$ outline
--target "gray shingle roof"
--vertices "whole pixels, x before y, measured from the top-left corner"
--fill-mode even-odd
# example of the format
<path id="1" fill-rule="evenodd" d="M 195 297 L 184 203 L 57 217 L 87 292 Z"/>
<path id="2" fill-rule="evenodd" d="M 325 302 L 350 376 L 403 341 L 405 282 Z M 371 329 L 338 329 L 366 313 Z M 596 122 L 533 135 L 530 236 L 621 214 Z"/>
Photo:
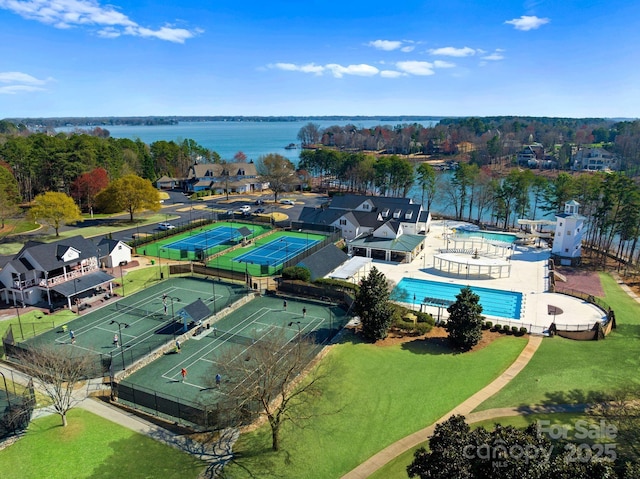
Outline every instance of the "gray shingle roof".
<path id="1" fill-rule="evenodd" d="M 97 248 L 93 242 L 78 235 L 73 237 L 62 239 L 52 243 L 37 243 L 27 244 L 16 256 L 13 260 L 21 260 L 27 250 L 37 264 L 38 265 L 28 265 L 33 269 L 41 267 L 44 271 L 50 271 L 61 267 L 65 264 L 71 263 L 75 263 L 79 260 L 86 259 L 97 256 Z M 60 258 L 70 247 L 79 251 L 79 258 L 66 263 Z"/>
<path id="2" fill-rule="evenodd" d="M 297 264 L 299 266 L 307 268 L 311 273 L 311 279 L 314 280 L 325 276 L 349 259 L 348 255 L 334 245 L 330 244 L 314 253 Z"/>

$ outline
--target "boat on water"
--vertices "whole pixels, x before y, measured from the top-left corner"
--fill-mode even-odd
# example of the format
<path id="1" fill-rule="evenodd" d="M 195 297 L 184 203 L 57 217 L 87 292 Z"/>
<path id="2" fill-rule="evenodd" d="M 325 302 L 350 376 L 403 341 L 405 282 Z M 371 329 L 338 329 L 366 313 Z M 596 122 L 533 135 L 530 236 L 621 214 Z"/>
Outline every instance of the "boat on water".
<path id="1" fill-rule="evenodd" d="M 284 148 L 288 150 L 290 150 L 297 149 L 297 145 L 295 143 L 291 143 L 284 147 Z"/>

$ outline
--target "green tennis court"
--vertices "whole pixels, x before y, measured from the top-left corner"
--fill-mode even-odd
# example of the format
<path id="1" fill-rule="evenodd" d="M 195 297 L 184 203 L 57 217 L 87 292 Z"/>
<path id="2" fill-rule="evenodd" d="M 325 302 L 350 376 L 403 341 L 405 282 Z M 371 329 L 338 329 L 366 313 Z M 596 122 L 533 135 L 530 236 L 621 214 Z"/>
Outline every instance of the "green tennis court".
<path id="1" fill-rule="evenodd" d="M 83 314 L 65 325 L 26 341 L 27 347 L 40 345 L 69 347 L 79 354 L 95 354 L 100 356 L 104 368 L 113 363 L 116 369 L 124 368 L 163 345 L 173 341 L 175 336 L 183 333 L 185 326 L 190 327 L 180 317 L 181 310 L 199 299 L 207 306 L 211 314 L 228 306 L 247 294 L 246 287 L 217 281 L 188 277 L 190 278 L 172 278 L 155 284 L 137 293 L 123 298 L 100 309 Z M 119 342 L 113 341 L 117 333 Z"/>
<path id="2" fill-rule="evenodd" d="M 287 261 L 306 250 L 316 247 L 328 238 L 324 235 L 302 232 L 286 231 L 288 232 L 274 232 L 246 246 L 218 256 L 207 263 L 207 266 L 228 270 L 246 272 L 252 276 L 263 276 L 277 274 L 282 268 L 283 262 Z"/>
<path id="3" fill-rule="evenodd" d="M 180 234 L 169 236 L 158 241 L 143 245 L 136 248 L 136 253 L 154 257 L 174 260 L 197 261 L 206 256 L 210 256 L 237 244 L 244 236 L 249 239 L 254 238 L 270 231 L 271 227 L 265 225 L 232 221 L 223 221 L 191 230 Z"/>
<path id="4" fill-rule="evenodd" d="M 283 297 L 262 296 L 254 299 L 218 321 L 200 334 L 193 335 L 181 344 L 181 354 L 170 354 L 161 357 L 126 378 L 122 384 L 141 390 L 149 391 L 199 404 L 212 404 L 220 400 L 225 393 L 224 377 L 220 388 L 212 388 L 212 380 L 217 372 L 215 366 L 216 360 L 231 349 L 236 352 L 240 348 L 241 354 L 249 353 L 253 343 L 276 328 L 283 330 L 285 336 L 293 342 L 298 335 L 313 337 L 320 349 L 335 333 L 345 325 L 347 320 L 345 311 L 337 306 L 324 303 L 287 298 L 287 308 L 283 307 Z M 181 371 L 184 367 L 187 371 L 187 377 L 182 382 Z"/>

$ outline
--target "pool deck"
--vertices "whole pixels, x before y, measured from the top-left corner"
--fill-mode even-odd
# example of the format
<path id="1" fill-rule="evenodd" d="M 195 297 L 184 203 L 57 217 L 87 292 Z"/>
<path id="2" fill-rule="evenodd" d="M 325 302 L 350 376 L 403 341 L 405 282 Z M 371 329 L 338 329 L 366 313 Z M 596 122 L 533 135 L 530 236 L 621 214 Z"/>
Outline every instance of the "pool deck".
<path id="1" fill-rule="evenodd" d="M 543 247 L 517 245 L 510 260 L 512 266 L 510 277 L 496 278 L 456 275 L 436 270 L 434 266 L 434 257 L 446 243 L 446 234 L 451 233 L 451 229 L 465 223 L 438 220 L 432 222 L 430 231 L 425 237 L 425 254 L 417 257 L 412 263 L 406 264 L 389 263 L 382 261 L 374 260 L 372 264 L 396 284 L 405 277 L 460 284 L 461 287 L 467 285 L 519 292 L 523 293 L 523 313 L 520 320 L 510 320 L 499 318 L 489 318 L 501 324 L 527 327 L 532 333 L 543 333 L 555 319 L 558 329 L 576 329 L 580 326 L 593 326 L 595 322 L 604 320 L 606 315 L 602 310 L 587 302 L 561 294 L 548 293 L 549 277 L 548 261 L 551 249 L 543 244 Z M 437 315 L 437 307 L 427 307 L 427 311 Z M 465 256 L 460 254 L 461 259 Z"/>

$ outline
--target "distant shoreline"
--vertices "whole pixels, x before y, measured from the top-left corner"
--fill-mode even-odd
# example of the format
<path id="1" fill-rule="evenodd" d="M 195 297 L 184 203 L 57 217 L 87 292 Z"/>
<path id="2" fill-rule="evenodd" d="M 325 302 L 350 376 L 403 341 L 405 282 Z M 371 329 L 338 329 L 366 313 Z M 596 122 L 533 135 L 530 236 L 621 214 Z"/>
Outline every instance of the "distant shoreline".
<path id="1" fill-rule="evenodd" d="M 437 122 L 445 118 L 453 118 L 455 117 L 409 115 L 405 116 L 349 116 L 334 115 L 330 116 L 149 116 L 127 117 L 54 117 L 8 118 L 4 119 L 15 124 L 23 124 L 27 126 L 56 128 L 63 127 L 105 127 L 117 125 L 145 126 L 168 125 L 173 125 L 178 123 L 219 121 L 228 122 L 269 122 L 332 121 L 342 122 L 349 121 L 359 122 L 364 121 L 374 121 L 400 123 L 410 123 L 427 120 Z"/>

